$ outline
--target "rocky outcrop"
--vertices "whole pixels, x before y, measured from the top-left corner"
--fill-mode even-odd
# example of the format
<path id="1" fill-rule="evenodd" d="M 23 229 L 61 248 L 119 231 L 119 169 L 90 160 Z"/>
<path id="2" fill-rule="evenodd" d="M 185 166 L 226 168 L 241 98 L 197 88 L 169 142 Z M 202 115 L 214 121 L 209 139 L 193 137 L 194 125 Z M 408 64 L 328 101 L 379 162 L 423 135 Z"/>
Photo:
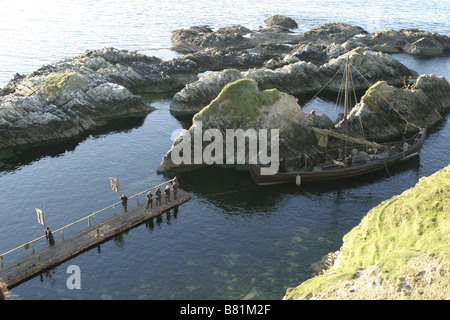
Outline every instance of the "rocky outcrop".
<path id="1" fill-rule="evenodd" d="M 347 119 L 348 131 L 354 134 L 359 134 L 363 128 L 366 139 L 379 141 L 392 139 L 400 137 L 404 134 L 415 132 L 420 128 L 432 127 L 443 120 L 445 115 L 450 111 L 450 87 L 447 81 L 444 77 L 438 77 L 434 75 L 422 75 L 412 85 L 405 88 L 397 88 L 389 85 L 383 81 L 378 82 L 367 90 L 366 94 L 362 97 L 361 102 L 356 105 L 349 113 Z M 342 126 L 343 122 L 342 119 L 338 121 L 337 126 Z"/>
<path id="2" fill-rule="evenodd" d="M 268 27 L 254 31 L 239 25 L 234 25 L 219 29 L 215 31 L 207 26 L 194 26 L 187 29 L 180 29 L 173 31 L 171 37 L 173 50 L 182 53 L 193 53 L 208 48 L 225 49 L 223 48 L 253 49 L 263 45 L 268 46 L 272 46 L 315 44 L 328 45 L 333 43 L 340 44 L 352 39 L 355 35 L 368 33 L 361 28 L 342 23 L 326 23 L 304 33 L 293 33 L 288 30 L 291 28 L 296 28 L 296 22 L 290 18 L 279 16 L 273 16 L 266 20 Z M 283 54 L 286 48 L 280 47 L 279 53 Z"/>
<path id="3" fill-rule="evenodd" d="M 317 27 L 305 32 L 300 35 L 301 42 L 318 43 L 326 45 L 333 44 L 340 44 L 345 42 L 353 38 L 357 35 L 368 34 L 365 30 L 359 27 L 343 23 L 325 23 Z"/>
<path id="4" fill-rule="evenodd" d="M 16 86 L 13 93 L 0 97 L 0 149 L 3 148 L 75 136 L 88 129 L 95 128 L 97 120 L 114 117 L 136 112 L 150 111 L 154 108 L 144 103 L 141 97 L 132 94 L 129 90 L 122 86 L 105 80 L 101 81 L 97 75 L 93 75 L 91 71 L 81 70 L 61 73 L 53 72 L 43 75 L 37 75 L 21 79 L 20 84 Z"/>
<path id="5" fill-rule="evenodd" d="M 201 77 L 198 81 L 188 85 L 175 95 L 170 107 L 173 112 L 180 113 L 194 113 L 199 111 L 218 95 L 221 89 L 227 84 L 241 78 L 249 78 L 255 80 L 261 89 L 270 89 L 274 88 L 286 93 L 297 96 L 318 92 L 323 89 L 334 91 L 342 90 L 342 74 L 348 57 L 353 67 L 351 89 L 360 90 L 365 90 L 374 82 L 380 80 L 387 80 L 389 84 L 402 85 L 405 77 L 417 78 L 417 73 L 409 69 L 389 55 L 360 48 L 356 48 L 320 66 L 302 61 L 295 62 L 274 70 L 266 69 L 253 69 L 243 72 L 226 70 Z"/>
<path id="6" fill-rule="evenodd" d="M 97 125 L 97 120 L 126 115 L 132 113 L 155 110 L 145 103 L 140 96 L 133 94 L 130 90 L 143 91 L 166 91 L 167 87 L 182 86 L 189 80 L 184 79 L 186 72 L 194 62 L 185 61 L 173 67 L 159 59 L 140 55 L 134 52 L 107 48 L 95 51 L 88 51 L 83 55 L 51 65 L 45 66 L 26 76 L 17 75 L 0 91 L 0 148 L 8 147 L 74 136 Z M 164 72 L 172 74 L 169 78 Z"/>
<path id="7" fill-rule="evenodd" d="M 310 62 L 320 66 L 326 62 L 358 47 L 364 47 L 370 50 L 391 53 L 405 52 L 413 55 L 426 56 L 446 55 L 450 53 L 450 40 L 447 36 L 415 29 L 384 30 L 369 34 L 363 28 L 342 23 L 326 23 L 303 33 L 293 33 L 288 29 L 296 27 L 296 23 L 290 18 L 277 15 L 266 19 L 267 27 L 257 30 L 251 30 L 239 25 L 234 25 L 219 29 L 215 31 L 207 26 L 195 26 L 188 29 L 175 30 L 171 37 L 173 44 L 173 50 L 183 53 L 193 53 L 208 49 L 222 50 L 227 49 L 261 55 L 259 62 L 247 68 L 263 66 L 270 69 L 275 69 L 300 61 Z M 221 68 L 239 67 L 228 65 Z M 208 70 L 218 70 L 218 68 Z"/>
<path id="8" fill-rule="evenodd" d="M 215 164 L 241 164 L 248 163 L 251 156 L 249 149 L 250 142 L 246 140 L 244 149 L 237 150 L 239 144 L 232 141 L 233 150 L 229 149 L 227 137 L 229 130 L 238 131 L 254 130 L 259 140 L 262 133 L 258 129 L 267 129 L 266 141 L 270 145 L 271 138 L 267 135 L 272 134 L 271 129 L 279 130 L 279 151 L 281 157 L 288 157 L 296 154 L 298 150 L 313 151 L 313 146 L 318 141 L 310 127 L 329 128 L 333 126 L 332 122 L 326 115 L 312 115 L 304 113 L 299 106 L 295 97 L 281 92 L 275 89 L 259 91 L 257 81 L 250 79 L 241 79 L 226 85 L 215 99 L 193 117 L 193 124 L 188 130 L 184 130 L 174 142 L 172 147 L 165 155 L 158 170 L 159 173 L 177 169 L 187 169 L 213 163 L 205 162 L 205 155 L 211 155 L 211 138 L 205 138 L 206 131 L 213 130 L 220 138 L 220 146 L 215 145 L 215 151 L 222 149 L 221 153 L 215 155 Z M 237 153 L 245 151 L 245 161 L 239 163 Z M 182 161 L 174 161 L 174 157 L 181 158 L 180 153 L 186 157 Z M 195 142 L 200 147 L 196 152 Z M 199 161 L 195 161 L 195 156 L 199 156 Z M 214 144 L 218 142 L 214 139 Z"/>
<path id="9" fill-rule="evenodd" d="M 402 29 L 398 31 L 391 29 L 387 29 L 368 34 L 359 38 L 358 40 L 373 49 L 387 53 L 399 53 L 403 52 L 420 56 L 436 56 L 448 54 L 450 53 L 450 38 L 444 35 L 440 35 L 433 32 L 428 32 L 417 29 Z"/>
<path id="10" fill-rule="evenodd" d="M 40 81 L 45 77 L 51 74 L 58 74 L 62 73 L 75 72 L 89 76 L 91 82 L 109 82 L 119 84 L 136 93 L 161 92 L 166 92 L 174 89 L 183 87 L 184 85 L 197 79 L 198 67 L 196 63 L 188 59 L 178 59 L 170 61 L 164 61 L 158 58 L 146 56 L 133 51 L 120 50 L 113 48 L 105 48 L 93 51 L 87 51 L 83 54 L 72 59 L 68 59 L 54 64 L 44 66 L 29 75 L 16 77 L 0 91 L 0 96 L 11 94 L 25 86 L 29 87 L 31 83 L 30 91 L 38 89 Z M 29 82 L 24 85 L 20 84 L 25 81 Z M 33 77 L 38 80 L 32 80 Z"/>

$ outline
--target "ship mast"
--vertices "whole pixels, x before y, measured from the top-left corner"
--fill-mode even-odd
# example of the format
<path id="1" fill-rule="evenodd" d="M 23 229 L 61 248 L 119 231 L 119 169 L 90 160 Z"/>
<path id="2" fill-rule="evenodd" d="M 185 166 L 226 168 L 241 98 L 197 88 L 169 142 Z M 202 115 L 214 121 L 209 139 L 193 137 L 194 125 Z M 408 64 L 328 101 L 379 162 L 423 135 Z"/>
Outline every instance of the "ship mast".
<path id="1" fill-rule="evenodd" d="M 345 90 L 344 109 L 344 122 L 345 134 L 347 134 L 347 123 L 348 103 L 348 98 L 349 100 L 348 93 L 348 89 L 349 69 L 349 56 L 348 54 L 347 59 L 345 71 Z M 344 144 L 344 161 L 347 153 L 347 141 L 345 141 Z"/>

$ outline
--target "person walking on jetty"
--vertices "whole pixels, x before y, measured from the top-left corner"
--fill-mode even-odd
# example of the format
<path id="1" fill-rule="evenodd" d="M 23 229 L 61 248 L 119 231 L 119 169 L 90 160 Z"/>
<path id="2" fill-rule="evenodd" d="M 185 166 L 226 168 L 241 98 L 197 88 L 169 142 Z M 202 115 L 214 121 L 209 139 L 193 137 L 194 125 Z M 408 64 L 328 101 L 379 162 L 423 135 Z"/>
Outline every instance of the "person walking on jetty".
<path id="1" fill-rule="evenodd" d="M 170 203 L 170 187 L 168 186 L 167 185 L 164 191 L 165 199 L 165 200 L 166 205 L 169 201 Z"/>
<path id="2" fill-rule="evenodd" d="M 52 233 L 49 228 L 50 227 L 46 227 L 45 229 L 45 233 L 46 237 L 48 240 L 50 245 L 53 246 L 55 243 L 55 241 L 53 237 Z"/>
<path id="3" fill-rule="evenodd" d="M 151 192 L 152 191 L 149 191 L 146 196 L 147 202 L 146 200 L 146 204 L 145 211 L 147 211 L 150 205 L 151 208 L 153 208 L 153 196 Z"/>
<path id="4" fill-rule="evenodd" d="M 159 187 L 158 187 L 156 191 L 155 192 L 156 200 L 155 204 L 158 204 L 158 202 L 161 206 L 161 191 Z"/>
<path id="5" fill-rule="evenodd" d="M 127 212 L 127 203 L 128 199 L 124 193 L 120 199 L 124 209 L 124 212 Z"/>
<path id="6" fill-rule="evenodd" d="M 175 177 L 172 182 L 172 192 L 175 200 L 177 199 L 178 183 L 177 178 Z"/>

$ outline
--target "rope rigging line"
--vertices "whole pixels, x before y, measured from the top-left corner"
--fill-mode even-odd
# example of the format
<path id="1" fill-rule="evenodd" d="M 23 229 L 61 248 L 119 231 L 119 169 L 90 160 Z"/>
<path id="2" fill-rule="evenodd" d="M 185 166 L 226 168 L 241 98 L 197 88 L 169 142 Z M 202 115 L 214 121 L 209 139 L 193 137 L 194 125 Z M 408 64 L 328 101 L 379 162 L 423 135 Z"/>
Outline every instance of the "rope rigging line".
<path id="1" fill-rule="evenodd" d="M 406 119 L 390 102 L 380 93 L 375 89 L 376 93 L 395 111 L 406 123 L 407 125 L 409 124 L 415 127 L 420 130 L 422 128 L 411 122 Z M 351 63 L 350 64 L 354 69 L 370 86 L 370 87 L 373 86 Z M 406 129 L 405 130 L 406 132 Z"/>
<path id="2" fill-rule="evenodd" d="M 322 87 L 307 103 L 313 101 L 328 85 L 340 72 L 343 67 L 340 67 L 336 72 Z M 293 122 L 300 114 L 299 112 L 297 115 L 296 115 L 289 121 L 280 129 L 279 128 L 278 137 L 282 131 L 283 132 L 285 128 Z M 261 149 L 252 159 L 252 160 L 256 158 L 260 155 L 261 151 Z M 293 149 L 289 147 L 291 150 Z"/>
<path id="3" fill-rule="evenodd" d="M 341 68 L 337 70 L 337 71 L 325 84 L 307 103 L 308 103 L 314 100 L 328 85 L 339 73 L 341 71 L 342 67 Z M 294 117 L 280 129 L 280 132 L 282 132 L 286 126 L 290 124 L 296 119 L 297 115 Z"/>
<path id="4" fill-rule="evenodd" d="M 357 98 L 356 91 L 353 79 L 353 76 L 351 72 L 349 72 L 350 76 L 350 80 L 352 85 L 353 93 L 355 101 L 356 104 L 358 100 Z M 364 127 L 363 126 L 361 116 L 358 116 L 359 121 L 360 125 L 360 132 L 361 136 L 365 139 Z M 350 62 L 348 63 L 352 66 Z M 356 71 L 356 68 L 355 69 Z"/>

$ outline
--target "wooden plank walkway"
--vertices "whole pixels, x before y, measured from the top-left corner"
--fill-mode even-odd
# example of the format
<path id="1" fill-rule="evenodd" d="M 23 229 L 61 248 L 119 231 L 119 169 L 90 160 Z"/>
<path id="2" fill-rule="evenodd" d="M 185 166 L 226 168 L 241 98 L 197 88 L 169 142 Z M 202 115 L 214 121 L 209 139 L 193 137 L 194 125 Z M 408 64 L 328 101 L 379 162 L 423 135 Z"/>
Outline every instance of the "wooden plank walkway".
<path id="1" fill-rule="evenodd" d="M 127 213 L 123 212 L 76 233 L 62 240 L 56 242 L 54 246 L 49 246 L 9 264 L 0 269 L 0 278 L 8 288 L 10 288 L 39 273 L 55 265 L 67 260 L 81 252 L 104 241 L 149 219 L 157 216 L 170 209 L 190 200 L 191 196 L 179 188 L 176 201 L 171 194 L 171 201 L 167 204 L 164 203 L 164 196 L 162 196 L 161 206 L 153 204 L 153 209 L 149 208 L 145 214 L 145 203 L 129 209 Z"/>

